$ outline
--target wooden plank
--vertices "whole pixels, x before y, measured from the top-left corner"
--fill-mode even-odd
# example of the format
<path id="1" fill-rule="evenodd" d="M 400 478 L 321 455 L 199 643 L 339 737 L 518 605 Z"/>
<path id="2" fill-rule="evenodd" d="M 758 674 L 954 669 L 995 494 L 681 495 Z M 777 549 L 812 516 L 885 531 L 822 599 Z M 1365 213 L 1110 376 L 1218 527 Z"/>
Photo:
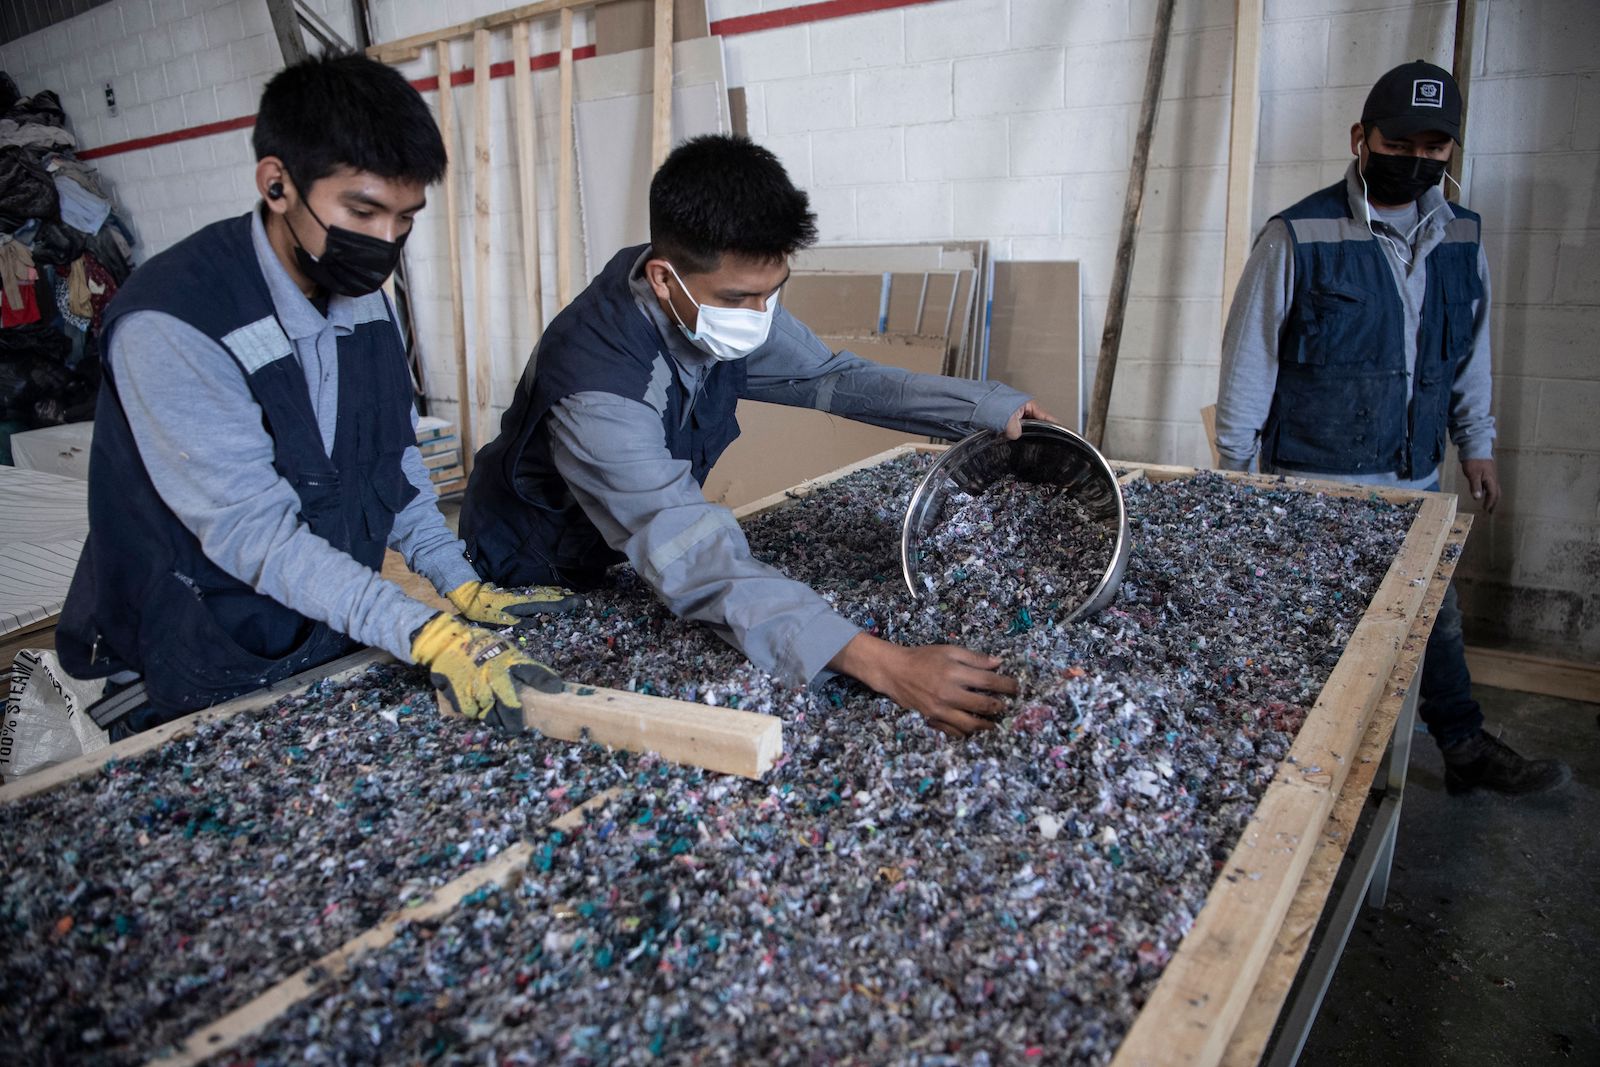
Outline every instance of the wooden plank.
<path id="1" fill-rule="evenodd" d="M 373 927 L 319 958 L 228 1014 L 181 1040 L 175 1054 L 151 1061 L 154 1067 L 191 1067 L 234 1048 L 324 988 L 347 975 L 359 960 L 393 942 L 405 924 L 429 921 L 447 916 L 467 897 L 486 888 L 507 886 L 525 871 L 535 851 L 531 843 L 519 842 L 432 892 L 424 902 L 393 911 Z M 620 790 L 609 788 L 551 821 L 548 828 L 570 832 L 582 825 L 585 812 L 602 807 L 620 795 Z"/>
<path id="2" fill-rule="evenodd" d="M 475 460 L 474 429 L 470 424 L 471 402 L 467 360 L 464 301 L 460 255 L 460 223 L 457 204 L 454 135 L 455 125 L 453 91 L 450 87 L 450 59 L 448 43 L 441 41 L 434 47 L 440 87 L 439 129 L 446 149 L 447 165 L 444 180 L 452 338 L 456 363 L 458 404 L 457 427 L 464 465 L 469 473 Z"/>
<path id="3" fill-rule="evenodd" d="M 1495 649 L 1468 647 L 1465 655 L 1474 683 L 1589 703 L 1600 703 L 1600 667 L 1592 665 Z"/>
<path id="4" fill-rule="evenodd" d="M 575 200 L 574 92 L 572 39 L 573 27 L 571 10 L 562 9 L 560 19 L 559 101 L 559 144 L 557 226 L 557 301 L 563 309 L 572 300 L 573 234 L 576 213 Z"/>
<path id="5" fill-rule="evenodd" d="M 26 625 L 19 630 L 11 631 L 0 638 L 0 674 L 9 671 L 17 653 L 25 649 L 54 649 L 56 626 L 60 618 L 59 613 Z"/>
<path id="6" fill-rule="evenodd" d="M 473 35 L 474 81 L 473 241 L 474 247 L 474 331 L 473 360 L 474 400 L 473 425 L 480 436 L 486 439 L 490 436 L 490 394 L 494 363 L 492 357 L 490 333 L 491 259 L 491 160 L 490 91 L 490 31 L 480 28 Z"/>
<path id="7" fill-rule="evenodd" d="M 524 287 L 523 294 L 530 346 L 536 346 L 543 329 L 541 267 L 537 197 L 535 112 L 536 106 L 530 62 L 529 22 L 523 21 L 514 24 L 512 32 L 514 115 L 517 136 L 520 220 Z"/>
<path id="8" fill-rule="evenodd" d="M 1467 127 L 1469 98 L 1476 47 L 1476 0 L 1456 0 L 1452 76 L 1456 82 L 1461 96 L 1460 128 L 1464 132 Z M 1458 199 L 1460 194 L 1460 181 L 1463 163 L 1462 147 L 1456 145 L 1446 170 L 1455 184 L 1453 189 L 1447 188 L 1446 195 Z"/>
<path id="9" fill-rule="evenodd" d="M 1220 1063 L 1315 849 L 1316 840 L 1347 777 L 1373 708 L 1383 696 L 1393 665 L 1419 611 L 1455 513 L 1454 495 L 1427 494 L 1399 552 L 1223 869 L 1236 877 L 1219 879 L 1113 1060 L 1114 1067 L 1190 1067 Z"/>
<path id="10" fill-rule="evenodd" d="M 397 64 L 417 58 L 425 47 L 472 35 L 479 30 L 488 30 L 560 12 L 563 18 L 570 19 L 573 10 L 596 6 L 606 0 L 540 0 L 442 28 L 374 45 L 365 50 L 370 57 L 389 64 Z"/>
<path id="11" fill-rule="evenodd" d="M 1175 0 L 1160 0 L 1157 10 L 1138 129 L 1130 171 L 1117 253 L 1099 353 L 1085 436 L 1098 449 L 1103 443 L 1105 425 L 1125 314 L 1154 126 L 1159 105 Z"/>
<path id="12" fill-rule="evenodd" d="M 1225 321 L 1232 303 L 1233 295 L 1251 247 L 1253 190 L 1259 124 L 1260 52 L 1264 0 L 1236 0 L 1228 174 L 1221 312 Z"/>
<path id="13" fill-rule="evenodd" d="M 266 0 L 266 5 L 284 67 L 304 61 L 309 55 L 305 42 L 294 0 Z"/>
<path id="14" fill-rule="evenodd" d="M 1374 709 L 1344 785 L 1324 827 L 1238 1025 L 1231 1036 L 1222 1061 L 1225 1067 L 1252 1067 L 1260 1061 L 1318 925 L 1365 806 L 1375 776 L 1420 663 L 1439 608 L 1457 563 L 1454 557 L 1437 565 L 1425 598 L 1392 671 L 1382 699 Z M 1473 521 L 1471 515 L 1458 515 L 1445 544 L 1461 547 Z"/>
<path id="15" fill-rule="evenodd" d="M 1201 421 L 1206 434 L 1210 458 L 1211 469 L 1219 469 L 1221 465 L 1220 454 L 1217 445 L 1216 422 L 1217 405 L 1211 404 L 1202 407 L 1200 411 Z M 1224 307 L 1224 315 L 1226 315 L 1227 307 L 1225 302 Z"/>
<path id="16" fill-rule="evenodd" d="M 223 721 L 243 712 L 268 706 L 285 696 L 324 680 L 341 681 L 355 676 L 374 665 L 391 661 L 387 653 L 366 649 L 291 677 L 260 690 L 185 716 L 66 762 L 37 772 L 0 788 L 0 805 L 11 803 L 45 792 L 64 784 L 97 773 L 107 762 L 134 758 L 173 740 L 190 735 L 202 724 Z"/>
<path id="17" fill-rule="evenodd" d="M 674 0 L 655 0 L 655 10 L 652 115 L 652 171 L 660 167 L 670 151 L 672 143 L 673 34 L 674 14 Z"/>
<path id="18" fill-rule="evenodd" d="M 550 737 L 571 741 L 587 738 L 598 743 L 633 752 L 654 752 L 670 761 L 749 778 L 760 778 L 782 756 L 782 720 L 775 716 L 651 696 L 616 689 L 568 684 L 562 694 L 549 694 L 530 689 L 521 690 L 524 723 Z"/>
<path id="19" fill-rule="evenodd" d="M 1233 480 L 1246 482 L 1262 488 L 1290 489 L 1346 497 L 1377 497 L 1393 503 L 1409 503 L 1429 495 L 1418 491 L 1385 486 L 1319 480 L 1318 479 L 1217 470 L 1207 473 Z M 1194 468 L 1123 460 L 1110 460 L 1114 465 L 1141 469 L 1152 482 L 1179 480 L 1193 476 L 1196 472 Z"/>

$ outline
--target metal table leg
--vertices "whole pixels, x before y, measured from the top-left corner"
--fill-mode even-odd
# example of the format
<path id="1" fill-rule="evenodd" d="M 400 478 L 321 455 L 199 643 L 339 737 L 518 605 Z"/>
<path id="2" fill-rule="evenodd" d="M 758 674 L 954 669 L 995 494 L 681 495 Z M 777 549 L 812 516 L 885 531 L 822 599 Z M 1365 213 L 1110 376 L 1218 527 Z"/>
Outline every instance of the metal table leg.
<path id="1" fill-rule="evenodd" d="M 1386 759 L 1375 780 L 1375 787 L 1381 791 L 1386 799 L 1393 798 L 1395 802 L 1395 821 L 1388 831 L 1367 893 L 1367 903 L 1381 909 L 1386 899 L 1398 825 L 1398 815 L 1403 795 L 1413 740 L 1422 673 L 1420 668 L 1413 676 L 1398 716 Z"/>
<path id="2" fill-rule="evenodd" d="M 1401 707 L 1385 760 L 1374 778 L 1374 790 L 1382 794 L 1366 840 L 1351 869 L 1350 878 L 1340 893 L 1323 936 L 1311 955 L 1266 1061 L 1270 1067 L 1292 1067 L 1298 1060 L 1357 919 L 1363 901 L 1380 908 L 1386 896 L 1400 816 L 1420 688 L 1420 670 L 1414 676 Z"/>

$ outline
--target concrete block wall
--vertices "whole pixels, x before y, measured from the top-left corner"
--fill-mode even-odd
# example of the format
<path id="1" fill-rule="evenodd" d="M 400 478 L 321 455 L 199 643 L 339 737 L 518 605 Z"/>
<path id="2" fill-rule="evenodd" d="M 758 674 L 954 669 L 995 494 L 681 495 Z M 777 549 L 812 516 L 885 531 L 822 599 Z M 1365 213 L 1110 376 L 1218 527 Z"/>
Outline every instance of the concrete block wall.
<path id="1" fill-rule="evenodd" d="M 1083 262 L 1083 345 L 1091 378 L 1103 320 L 1156 0 L 936 0 L 725 37 L 730 84 L 746 88 L 751 134 L 777 152 L 811 194 L 828 242 L 990 238 L 1000 259 L 1074 258 Z M 1597 21 L 1586 0 L 1480 0 L 1465 187 L 1467 203 L 1483 212 L 1495 281 L 1496 397 L 1506 503 L 1480 523 L 1461 572 L 1474 632 L 1592 659 L 1600 650 L 1600 445 L 1590 426 L 1600 391 L 1593 338 L 1600 335 L 1600 275 L 1590 250 L 1600 227 L 1600 81 L 1596 69 Z M 1233 12 L 1231 0 L 1181 0 L 1176 14 L 1108 435 L 1108 450 L 1132 458 L 1203 465 L 1208 455 L 1197 411 L 1216 397 Z M 261 0 L 119 0 L 0 49 L 0 62 L 28 92 L 56 87 L 86 148 L 247 115 L 278 60 Z M 1339 177 L 1348 161 L 1348 130 L 1372 81 L 1391 65 L 1419 56 L 1449 66 L 1454 3 L 1384 0 L 1266 0 L 1255 222 Z M 247 129 L 99 159 L 148 256 L 206 222 L 244 209 L 253 198 Z M 531 341 L 521 310 L 508 78 L 494 82 L 496 250 L 490 278 L 494 407 L 505 405 Z M 455 416 L 442 190 L 436 189 L 408 249 L 435 411 Z M 555 73 L 538 72 L 538 179 L 547 318 L 554 310 Z M 455 23 L 505 6 L 495 0 L 375 0 L 371 10 L 380 41 Z M 712 22 L 799 6 L 796 0 L 707 0 Z M 470 158 L 471 86 L 456 88 L 456 159 Z M 556 48 L 554 19 L 535 31 L 535 53 Z M 328 0 L 326 18 L 348 33 L 346 5 Z M 429 55 L 401 68 L 414 79 L 435 74 Z M 470 223 L 471 183 L 459 174 L 462 221 Z M 470 42 L 452 46 L 452 67 L 470 67 Z M 105 113 L 104 82 L 117 89 L 119 116 Z M 463 246 L 468 292 L 475 283 L 470 245 Z M 590 41 L 589 19 L 579 16 L 576 42 Z M 502 33 L 492 58 L 508 59 Z"/>
<path id="2" fill-rule="evenodd" d="M 264 0 L 113 0 L 80 15 L 0 47 L 0 68 L 9 72 L 25 94 L 51 88 L 59 94 L 81 149 L 91 149 L 254 114 L 262 87 L 282 62 Z M 136 252 L 142 260 L 211 221 L 244 211 L 255 199 L 249 129 L 105 156 L 94 161 L 137 239 Z M 349 5 L 341 0 L 312 0 L 312 6 L 346 39 L 353 38 Z M 116 114 L 107 105 L 105 85 L 110 84 L 116 100 Z"/>

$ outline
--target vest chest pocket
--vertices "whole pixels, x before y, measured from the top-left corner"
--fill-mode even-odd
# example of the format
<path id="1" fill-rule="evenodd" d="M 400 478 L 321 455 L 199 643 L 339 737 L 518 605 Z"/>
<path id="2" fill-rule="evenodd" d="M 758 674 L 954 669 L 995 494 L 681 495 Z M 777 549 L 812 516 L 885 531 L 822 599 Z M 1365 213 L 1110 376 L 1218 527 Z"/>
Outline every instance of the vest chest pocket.
<path id="1" fill-rule="evenodd" d="M 1378 357 L 1372 335 L 1373 317 L 1370 312 L 1370 295 L 1362 289 L 1346 285 L 1323 285 L 1304 292 L 1296 302 L 1291 317 L 1291 343 L 1285 347 L 1285 354 L 1295 363 L 1318 365 L 1344 365 L 1373 363 Z"/>
<path id="2" fill-rule="evenodd" d="M 1464 262 L 1461 266 L 1443 271 L 1441 275 L 1441 285 L 1446 345 L 1442 357 L 1447 364 L 1457 365 L 1466 359 L 1472 346 L 1475 326 L 1474 303 L 1482 296 L 1482 288 L 1473 263 L 1469 269 Z"/>

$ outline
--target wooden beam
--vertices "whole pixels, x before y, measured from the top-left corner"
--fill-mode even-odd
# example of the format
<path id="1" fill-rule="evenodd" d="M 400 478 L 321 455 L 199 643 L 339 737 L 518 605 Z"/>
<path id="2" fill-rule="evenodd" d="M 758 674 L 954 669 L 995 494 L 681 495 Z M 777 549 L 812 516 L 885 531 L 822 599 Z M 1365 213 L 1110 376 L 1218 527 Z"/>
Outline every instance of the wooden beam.
<path id="1" fill-rule="evenodd" d="M 654 57 L 652 172 L 661 166 L 671 149 L 672 135 L 673 39 L 674 0 L 655 0 Z"/>
<path id="2" fill-rule="evenodd" d="M 488 30 L 557 13 L 570 18 L 572 10 L 592 7 L 606 0 L 540 0 L 435 30 L 375 45 L 366 50 L 369 56 L 382 62 L 396 64 L 417 58 L 427 46 L 467 36 L 479 30 Z"/>
<path id="3" fill-rule="evenodd" d="M 577 742 L 584 738 L 631 752 L 653 752 L 670 761 L 749 778 L 760 778 L 782 754 L 782 721 L 774 716 L 654 697 L 621 690 L 568 684 L 562 694 L 549 694 L 526 688 L 521 691 L 525 724 L 550 737 Z"/>
<path id="4" fill-rule="evenodd" d="M 309 55 L 301 28 L 299 16 L 295 8 L 294 0 L 265 0 L 284 65 L 288 66 L 305 60 Z"/>
<path id="5" fill-rule="evenodd" d="M 1589 703 L 1600 703 L 1600 666 L 1494 649 L 1469 647 L 1465 650 L 1468 667 L 1474 683 Z"/>
<path id="6" fill-rule="evenodd" d="M 543 327 L 541 272 L 537 192 L 535 115 L 536 105 L 530 65 L 529 22 L 523 21 L 514 24 L 512 32 L 514 114 L 517 138 L 521 237 L 524 285 L 523 296 L 530 345 L 536 346 Z"/>
<path id="7" fill-rule="evenodd" d="M 574 94 L 572 39 L 573 33 L 572 11 L 563 8 L 560 19 L 559 102 L 559 150 L 557 228 L 557 297 L 559 306 L 563 308 L 572 300 L 572 242 L 576 211 L 575 198 Z"/>
<path id="8" fill-rule="evenodd" d="M 1260 52 L 1264 0 L 1236 0 L 1227 199 L 1221 309 L 1224 322 L 1231 307 L 1233 296 L 1251 247 L 1253 188 L 1259 120 Z"/>
<path id="9" fill-rule="evenodd" d="M 1438 564 L 1421 608 L 1392 671 L 1383 697 L 1369 717 L 1366 733 L 1332 811 L 1317 840 L 1317 844 L 1252 992 L 1244 1013 L 1231 1036 L 1222 1061 L 1224 1067 L 1253 1067 L 1260 1062 L 1334 887 L 1334 881 L 1353 840 L 1379 765 L 1394 731 L 1408 691 L 1425 652 L 1428 636 L 1455 568 L 1455 558 Z M 1472 515 L 1458 515 L 1445 544 L 1461 547 L 1470 531 Z"/>
<path id="10" fill-rule="evenodd" d="M 1086 437 L 1097 449 L 1103 445 L 1106 421 L 1125 314 L 1154 127 L 1159 105 L 1175 0 L 1160 0 L 1157 10 L 1138 129 L 1130 171 L 1117 253 L 1088 417 Z"/>
<path id="11" fill-rule="evenodd" d="M 1460 90 L 1462 108 L 1461 119 L 1461 130 L 1464 138 L 1467 128 L 1468 108 L 1472 69 L 1475 57 L 1476 0 L 1457 0 L 1455 25 L 1452 74 Z M 1457 183 L 1455 188 L 1446 190 L 1447 195 L 1459 200 L 1459 184 L 1462 172 L 1464 152 L 1458 144 L 1453 152 L 1448 165 L 1448 175 Z"/>
<path id="12" fill-rule="evenodd" d="M 393 942 L 402 926 L 442 918 L 457 908 L 465 898 L 483 889 L 508 886 L 525 871 L 534 853 L 534 845 L 523 840 L 437 889 L 423 903 L 394 910 L 379 923 L 287 977 L 237 1009 L 181 1040 L 175 1053 L 152 1061 L 152 1067 L 191 1067 L 233 1049 L 330 984 L 346 976 L 357 961 Z M 621 793 L 609 788 L 548 823 L 550 829 L 570 832 L 582 826 L 586 812 L 603 807 Z"/>
<path id="13" fill-rule="evenodd" d="M 490 30 L 478 28 L 473 35 L 474 79 L 473 243 L 474 247 L 474 339 L 472 365 L 475 394 L 473 425 L 477 436 L 486 442 L 491 436 L 490 404 L 494 365 L 490 333 L 491 259 L 492 222 L 491 205 L 491 165 L 492 159 L 490 113 Z"/>
<path id="14" fill-rule="evenodd" d="M 95 751 L 42 770 L 0 787 L 0 805 L 12 803 L 45 792 L 72 781 L 97 773 L 107 762 L 131 759 L 173 740 L 190 735 L 199 725 L 226 720 L 240 713 L 268 706 L 285 696 L 323 680 L 341 681 L 355 676 L 372 666 L 391 661 L 387 653 L 366 649 L 296 675 L 257 691 L 171 721 Z"/>
<path id="15" fill-rule="evenodd" d="M 462 269 L 460 258 L 460 224 L 456 188 L 454 99 L 450 81 L 451 68 L 448 42 L 441 41 L 434 45 L 439 82 L 439 128 L 446 150 L 447 164 L 444 182 L 452 337 L 456 366 L 458 405 L 457 428 L 464 466 L 469 474 L 475 459 L 475 438 L 470 418 L 472 401 L 468 371 Z"/>
<path id="16" fill-rule="evenodd" d="M 1384 696 L 1391 670 L 1415 621 L 1455 516 L 1455 496 L 1423 493 L 1423 503 L 1402 546 L 1230 856 L 1220 877 L 1112 1061 L 1114 1067 L 1208 1067 L 1219 1062 L 1239 1021 L 1313 853 L 1317 839 L 1344 784 L 1373 709 Z"/>

